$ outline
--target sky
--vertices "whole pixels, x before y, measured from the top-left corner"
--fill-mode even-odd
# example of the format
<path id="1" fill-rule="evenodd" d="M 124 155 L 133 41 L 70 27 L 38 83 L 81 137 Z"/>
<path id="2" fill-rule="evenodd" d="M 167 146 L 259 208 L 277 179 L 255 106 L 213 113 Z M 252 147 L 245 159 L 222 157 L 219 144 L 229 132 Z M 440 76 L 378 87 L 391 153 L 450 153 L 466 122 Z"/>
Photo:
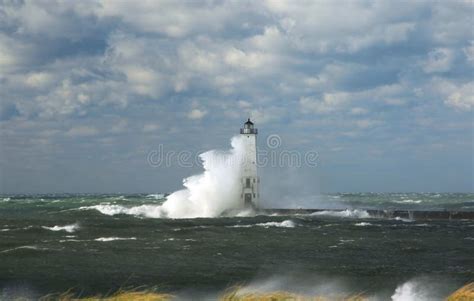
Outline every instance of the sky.
<path id="1" fill-rule="evenodd" d="M 200 163 L 182 164 L 174 157 L 166 164 L 151 164 L 149 155 L 160 149 L 163 154 L 184 152 L 192 157 L 205 150 L 230 148 L 230 139 L 250 116 L 259 130 L 258 143 L 259 150 L 278 153 L 317 154 L 317 164 L 266 164 L 259 169 L 264 192 L 270 197 L 337 192 L 473 192 L 474 114 L 474 5 L 472 1 L 152 1 L 18 1 L 0 0 L 0 193 L 53 193 L 62 192 L 101 193 L 170 192 L 181 187 L 183 178 L 201 172 Z M 268 137 L 277 137 L 278 147 L 267 145 Z"/>

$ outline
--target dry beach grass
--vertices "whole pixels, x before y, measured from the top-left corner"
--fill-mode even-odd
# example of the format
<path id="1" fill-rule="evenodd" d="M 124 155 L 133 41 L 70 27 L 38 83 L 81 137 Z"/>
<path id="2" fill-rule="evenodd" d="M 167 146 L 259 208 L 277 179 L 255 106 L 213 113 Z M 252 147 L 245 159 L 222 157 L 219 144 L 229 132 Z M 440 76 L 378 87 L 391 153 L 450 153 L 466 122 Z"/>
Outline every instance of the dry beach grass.
<path id="1" fill-rule="evenodd" d="M 241 287 L 232 287 L 225 292 L 217 299 L 220 301 L 364 301 L 369 299 L 362 293 L 358 294 L 331 296 L 310 296 L 284 291 L 262 292 L 244 292 Z M 127 301 L 131 300 L 136 301 L 170 301 L 174 299 L 173 295 L 151 291 L 127 291 L 121 290 L 109 296 L 75 297 L 73 293 L 68 292 L 60 294 L 53 294 L 42 297 L 40 301 L 51 301 L 55 300 L 62 301 Z M 474 301 L 474 281 L 457 290 L 445 299 L 447 301 Z"/>

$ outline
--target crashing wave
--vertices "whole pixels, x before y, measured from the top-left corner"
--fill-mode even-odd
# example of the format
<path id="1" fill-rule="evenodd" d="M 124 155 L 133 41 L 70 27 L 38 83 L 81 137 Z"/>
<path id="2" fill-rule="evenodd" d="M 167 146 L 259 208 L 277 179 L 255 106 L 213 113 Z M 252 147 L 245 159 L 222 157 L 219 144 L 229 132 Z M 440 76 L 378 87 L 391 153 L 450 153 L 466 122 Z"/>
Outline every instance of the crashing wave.
<path id="1" fill-rule="evenodd" d="M 91 206 L 80 207 L 79 210 L 89 210 L 93 209 L 97 210 L 103 214 L 110 215 L 125 214 L 144 217 L 155 218 L 182 218 L 215 217 L 219 216 L 225 211 L 230 209 L 239 208 L 240 194 L 240 179 L 243 156 L 245 151 L 245 146 L 241 137 L 236 136 L 232 138 L 231 144 L 233 148 L 229 152 L 215 151 L 209 151 L 199 155 L 203 161 L 204 173 L 189 177 L 183 181 L 184 189 L 175 192 L 166 197 L 166 201 L 162 205 L 152 204 L 148 204 L 131 207 L 127 207 L 119 205 L 103 204 Z"/>

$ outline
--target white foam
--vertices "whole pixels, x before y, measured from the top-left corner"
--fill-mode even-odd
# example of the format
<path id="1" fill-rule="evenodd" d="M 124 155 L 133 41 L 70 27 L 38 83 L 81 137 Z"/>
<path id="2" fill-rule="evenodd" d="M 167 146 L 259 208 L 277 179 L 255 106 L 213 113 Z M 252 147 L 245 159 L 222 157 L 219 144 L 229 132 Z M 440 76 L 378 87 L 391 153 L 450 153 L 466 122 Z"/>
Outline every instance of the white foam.
<path id="1" fill-rule="evenodd" d="M 130 237 L 126 238 L 122 237 L 102 237 L 94 239 L 95 241 L 106 242 L 121 240 L 136 240 L 136 237 Z"/>
<path id="2" fill-rule="evenodd" d="M 349 242 L 353 242 L 356 240 L 350 239 L 345 239 L 347 240 L 342 239 L 338 240 L 340 241 L 340 245 L 341 244 Z"/>
<path id="3" fill-rule="evenodd" d="M 252 208 L 248 208 L 250 209 L 242 210 L 238 211 L 235 215 L 235 216 L 240 217 L 251 217 L 255 216 L 256 213 L 255 212 Z"/>
<path id="4" fill-rule="evenodd" d="M 394 220 L 406 222 L 414 222 L 414 220 L 400 217 L 395 217 Z"/>
<path id="5" fill-rule="evenodd" d="M 420 224 L 416 224 L 415 226 L 420 227 L 428 227 L 431 225 L 424 223 Z"/>
<path id="6" fill-rule="evenodd" d="M 226 226 L 229 228 L 248 228 L 256 226 L 254 225 L 248 224 L 246 225 L 240 225 Z"/>
<path id="7" fill-rule="evenodd" d="M 150 194 L 145 197 L 151 199 L 157 199 L 155 200 L 162 199 L 165 197 L 164 194 Z"/>
<path id="8" fill-rule="evenodd" d="M 78 224 L 76 223 L 74 224 L 67 225 L 63 226 L 60 226 L 56 225 L 52 227 L 42 226 L 43 229 L 45 229 L 53 231 L 65 231 L 69 233 L 72 233 L 76 231 L 80 228 Z"/>
<path id="9" fill-rule="evenodd" d="M 63 240 L 59 240 L 60 243 L 69 242 L 79 242 L 88 241 L 90 240 L 86 240 L 70 239 L 65 239 Z"/>
<path id="10" fill-rule="evenodd" d="M 255 225 L 267 228 L 270 227 L 276 227 L 289 228 L 293 228 L 296 226 L 294 222 L 291 220 L 285 220 L 281 222 L 275 222 L 259 223 Z"/>
<path id="11" fill-rule="evenodd" d="M 353 210 L 348 209 L 341 211 L 337 211 L 327 210 L 323 211 L 315 212 L 310 215 L 315 216 L 331 216 L 335 217 L 352 218 L 369 218 L 371 217 L 369 213 L 365 210 L 355 209 Z"/>
<path id="12" fill-rule="evenodd" d="M 10 249 L 4 250 L 0 252 L 1 253 L 6 253 L 11 252 L 17 250 L 23 249 L 36 250 L 48 250 L 45 248 L 39 248 L 38 246 L 34 246 L 24 245 L 26 246 L 21 246 Z"/>
<path id="13" fill-rule="evenodd" d="M 164 217 L 164 213 L 161 206 L 155 205 L 143 205 L 131 207 L 121 206 L 123 205 L 98 204 L 100 205 L 86 206 L 80 207 L 79 210 L 90 210 L 95 209 L 103 214 L 111 216 L 121 214 L 140 216 L 154 218 Z"/>
<path id="14" fill-rule="evenodd" d="M 242 228 L 259 227 L 263 227 L 267 228 L 272 227 L 291 228 L 293 228 L 297 225 L 291 220 L 285 220 L 281 222 L 270 222 L 253 224 L 235 225 L 231 226 L 227 226 L 227 227 L 232 228 Z"/>
<path id="15" fill-rule="evenodd" d="M 366 222 L 359 222 L 361 223 L 356 223 L 355 226 L 369 226 L 373 224 Z"/>
<path id="16" fill-rule="evenodd" d="M 406 199 L 407 200 L 395 201 L 394 202 L 402 204 L 419 204 L 423 201 L 422 200 L 418 200 Z"/>

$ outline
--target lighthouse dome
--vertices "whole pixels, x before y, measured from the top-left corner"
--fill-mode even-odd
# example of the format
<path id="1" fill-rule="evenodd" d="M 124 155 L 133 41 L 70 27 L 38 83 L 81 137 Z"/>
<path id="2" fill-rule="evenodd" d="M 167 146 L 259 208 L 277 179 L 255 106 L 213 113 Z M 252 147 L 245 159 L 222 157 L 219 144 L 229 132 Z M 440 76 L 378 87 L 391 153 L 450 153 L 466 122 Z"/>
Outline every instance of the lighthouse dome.
<path id="1" fill-rule="evenodd" d="M 257 134 L 257 129 L 254 128 L 254 124 L 251 120 L 250 122 L 250 118 L 248 118 L 248 119 L 244 124 L 243 130 L 242 128 L 241 130 L 241 134 Z"/>
<path id="2" fill-rule="evenodd" d="M 244 129 L 253 129 L 254 127 L 253 121 L 252 123 L 250 120 L 250 118 L 248 118 L 247 122 L 244 123 Z"/>

